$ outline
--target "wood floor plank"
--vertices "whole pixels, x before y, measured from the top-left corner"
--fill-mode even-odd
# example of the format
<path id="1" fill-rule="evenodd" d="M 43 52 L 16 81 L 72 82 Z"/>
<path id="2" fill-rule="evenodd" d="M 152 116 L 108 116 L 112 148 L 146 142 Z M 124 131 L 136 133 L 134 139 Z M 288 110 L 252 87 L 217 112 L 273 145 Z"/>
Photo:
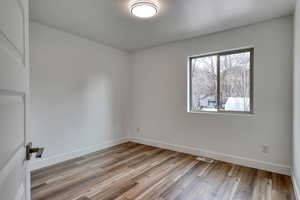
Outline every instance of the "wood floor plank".
<path id="1" fill-rule="evenodd" d="M 49 167 L 32 172 L 32 200 L 39 200 L 145 200 L 295 200 L 291 178 L 287 176 L 232 164 L 218 161 L 211 163 L 207 163 L 196 160 L 195 156 L 190 155 L 139 144 L 129 142 L 99 151 Z"/>

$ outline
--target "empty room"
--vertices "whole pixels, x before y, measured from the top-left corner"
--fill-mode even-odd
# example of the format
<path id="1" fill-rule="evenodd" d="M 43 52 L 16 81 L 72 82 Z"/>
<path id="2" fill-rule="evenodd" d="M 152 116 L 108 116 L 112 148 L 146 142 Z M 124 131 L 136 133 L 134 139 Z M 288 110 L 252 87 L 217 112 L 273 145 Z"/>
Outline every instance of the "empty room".
<path id="1" fill-rule="evenodd" d="M 0 0 L 0 200 L 300 200 L 300 0 L 48 0 Z"/>

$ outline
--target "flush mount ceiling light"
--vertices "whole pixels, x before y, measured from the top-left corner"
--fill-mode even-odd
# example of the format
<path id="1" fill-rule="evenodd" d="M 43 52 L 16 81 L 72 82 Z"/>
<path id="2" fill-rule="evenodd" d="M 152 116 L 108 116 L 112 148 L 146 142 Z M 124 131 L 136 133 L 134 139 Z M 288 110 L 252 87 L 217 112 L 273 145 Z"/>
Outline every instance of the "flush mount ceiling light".
<path id="1" fill-rule="evenodd" d="M 142 18 L 149 18 L 154 16 L 158 13 L 159 7 L 158 2 L 154 1 L 146 0 L 136 0 L 138 1 L 133 1 L 129 3 L 129 7 L 131 14 L 137 17 Z"/>

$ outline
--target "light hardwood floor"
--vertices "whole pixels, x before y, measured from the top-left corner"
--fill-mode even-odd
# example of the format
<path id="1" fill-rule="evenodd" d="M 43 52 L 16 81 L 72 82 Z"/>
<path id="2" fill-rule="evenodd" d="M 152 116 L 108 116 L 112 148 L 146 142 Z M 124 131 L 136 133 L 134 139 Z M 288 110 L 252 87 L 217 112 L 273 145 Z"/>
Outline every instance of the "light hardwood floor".
<path id="1" fill-rule="evenodd" d="M 255 169 L 217 161 L 211 164 L 195 160 L 195 156 L 185 154 L 134 143 L 126 143 L 46 168 L 32 172 L 32 200 L 109 200 L 113 199 L 120 200 L 172 200 L 275 200 L 294 200 L 292 185 L 290 177 Z"/>

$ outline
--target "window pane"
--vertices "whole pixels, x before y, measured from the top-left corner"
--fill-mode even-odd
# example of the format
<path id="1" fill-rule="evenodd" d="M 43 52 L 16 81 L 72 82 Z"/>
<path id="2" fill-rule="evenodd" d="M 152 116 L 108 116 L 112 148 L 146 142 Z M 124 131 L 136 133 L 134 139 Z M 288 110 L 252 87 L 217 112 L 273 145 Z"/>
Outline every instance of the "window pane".
<path id="1" fill-rule="evenodd" d="M 191 68 L 191 96 L 192 94 L 191 103 L 191 107 L 192 111 L 196 112 L 201 111 L 217 111 L 217 56 L 207 56 L 209 57 L 194 58 L 192 59 Z"/>
<path id="2" fill-rule="evenodd" d="M 235 111 L 250 112 L 250 52 L 245 52 L 243 53 L 239 53 L 227 55 L 221 55 L 220 58 L 220 109 L 226 111 Z"/>

